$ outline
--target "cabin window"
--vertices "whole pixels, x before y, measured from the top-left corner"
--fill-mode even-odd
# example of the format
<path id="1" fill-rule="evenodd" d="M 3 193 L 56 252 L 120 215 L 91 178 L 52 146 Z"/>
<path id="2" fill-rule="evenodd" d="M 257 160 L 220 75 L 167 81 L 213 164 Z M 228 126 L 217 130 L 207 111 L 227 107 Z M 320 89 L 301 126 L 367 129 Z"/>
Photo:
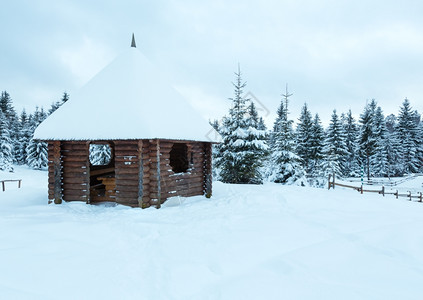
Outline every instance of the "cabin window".
<path id="1" fill-rule="evenodd" d="M 179 173 L 186 172 L 188 168 L 188 156 L 187 145 L 183 143 L 175 143 L 172 147 L 171 151 L 170 152 L 170 166 L 171 166 L 174 173 Z"/>
<path id="2" fill-rule="evenodd" d="M 89 151 L 89 158 L 91 165 L 96 166 L 107 165 L 111 162 L 112 156 L 112 152 L 111 147 L 109 144 L 105 143 L 106 144 L 90 144 Z"/>

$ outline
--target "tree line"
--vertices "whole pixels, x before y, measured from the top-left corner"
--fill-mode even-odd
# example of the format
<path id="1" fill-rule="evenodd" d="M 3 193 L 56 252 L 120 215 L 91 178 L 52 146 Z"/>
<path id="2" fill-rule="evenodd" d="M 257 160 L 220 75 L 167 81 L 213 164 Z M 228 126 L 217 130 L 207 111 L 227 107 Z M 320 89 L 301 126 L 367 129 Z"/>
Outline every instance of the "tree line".
<path id="1" fill-rule="evenodd" d="M 408 99 L 404 99 L 397 116 L 392 114 L 385 117 L 382 109 L 374 99 L 368 102 L 361 113 L 358 122 L 353 116 L 351 110 L 341 114 L 333 110 L 328 128 L 324 128 L 317 113 L 313 115 L 305 102 L 302 108 L 297 124 L 294 129 L 294 121 L 289 118 L 289 94 L 287 89 L 277 110 L 277 117 L 272 128 L 268 130 L 258 113 L 253 101 L 243 96 L 246 83 L 242 79 L 240 70 L 235 73 L 234 96 L 230 99 L 231 105 L 228 114 L 219 121 L 215 120 L 211 124 L 222 136 L 223 142 L 214 146 L 215 178 L 228 183 L 261 183 L 266 180 L 278 183 L 321 185 L 330 173 L 343 177 L 358 177 L 364 174 L 367 178 L 401 176 L 412 173 L 423 172 L 423 125 L 420 114 L 412 108 Z"/>
<path id="2" fill-rule="evenodd" d="M 7 91 L 2 91 L 0 98 L 0 170 L 13 172 L 13 164 L 21 165 L 25 164 L 35 169 L 42 169 L 47 167 L 48 163 L 48 153 L 47 144 L 41 141 L 34 140 L 33 135 L 37 126 L 69 99 L 69 95 L 64 91 L 61 101 L 53 102 L 47 112 L 42 108 L 36 107 L 34 112 L 29 114 L 23 109 L 19 115 L 14 108 L 12 99 Z"/>

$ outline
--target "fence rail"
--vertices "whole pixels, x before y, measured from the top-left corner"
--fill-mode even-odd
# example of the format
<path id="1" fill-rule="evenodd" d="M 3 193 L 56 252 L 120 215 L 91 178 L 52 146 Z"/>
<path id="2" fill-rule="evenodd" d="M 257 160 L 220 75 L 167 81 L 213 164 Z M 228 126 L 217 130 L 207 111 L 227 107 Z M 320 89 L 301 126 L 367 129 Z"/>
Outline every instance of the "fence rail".
<path id="1" fill-rule="evenodd" d="M 372 193 L 377 193 L 383 195 L 383 196 L 388 195 L 392 195 L 396 196 L 397 200 L 400 197 L 405 197 L 409 199 L 409 201 L 412 201 L 412 199 L 418 199 L 417 203 L 418 202 L 422 202 L 423 201 L 423 197 L 422 192 L 420 192 L 415 195 L 413 195 L 410 190 L 408 193 L 399 193 L 398 189 L 396 192 L 386 192 L 385 190 L 385 186 L 381 186 L 383 187 L 379 190 L 369 189 L 364 189 L 362 184 L 360 187 L 345 184 L 337 183 L 335 180 L 335 175 L 329 175 L 328 182 L 328 188 L 329 190 L 332 186 L 333 189 L 337 186 L 354 189 L 362 194 L 365 192 Z"/>
<path id="2" fill-rule="evenodd" d="M 373 179 L 365 180 L 362 182 L 367 185 L 380 185 L 391 186 L 396 186 L 405 182 L 411 180 L 415 178 L 423 175 L 423 174 L 419 173 L 421 174 L 414 174 L 395 180 L 388 179 L 388 181 L 384 180 L 377 180 Z M 350 179 L 347 181 L 352 182 L 356 182 L 361 183 L 361 179 Z"/>
<path id="3" fill-rule="evenodd" d="M 5 189 L 5 183 L 8 182 L 18 182 L 18 188 L 21 188 L 21 185 L 22 179 L 18 179 L 14 180 L 0 180 L 0 181 L 2 184 L 2 190 L 4 193 Z"/>

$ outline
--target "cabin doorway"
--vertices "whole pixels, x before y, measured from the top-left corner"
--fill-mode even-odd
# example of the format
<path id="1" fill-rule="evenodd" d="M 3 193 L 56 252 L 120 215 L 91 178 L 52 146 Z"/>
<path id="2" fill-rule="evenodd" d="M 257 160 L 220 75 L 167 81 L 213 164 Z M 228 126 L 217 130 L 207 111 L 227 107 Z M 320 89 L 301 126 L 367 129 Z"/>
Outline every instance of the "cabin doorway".
<path id="1" fill-rule="evenodd" d="M 90 203 L 109 202 L 116 202 L 116 189 L 115 170 L 114 147 L 114 142 L 93 142 L 89 144 L 90 176 Z"/>

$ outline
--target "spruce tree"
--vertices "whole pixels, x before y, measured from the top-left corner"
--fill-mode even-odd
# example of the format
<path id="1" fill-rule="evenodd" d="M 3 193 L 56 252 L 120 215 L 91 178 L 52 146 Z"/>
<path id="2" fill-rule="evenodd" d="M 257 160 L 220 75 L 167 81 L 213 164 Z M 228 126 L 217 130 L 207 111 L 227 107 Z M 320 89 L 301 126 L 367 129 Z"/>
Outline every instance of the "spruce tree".
<path id="1" fill-rule="evenodd" d="M 288 119 L 288 99 L 291 95 L 286 90 L 278 110 L 278 116 L 274 124 L 273 147 L 273 152 L 271 156 L 272 164 L 272 172 L 270 176 L 271 181 L 278 183 L 295 184 L 299 184 L 303 185 L 307 182 L 305 176 L 305 172 L 301 164 L 301 159 L 295 152 L 295 135 L 292 127 L 293 121 Z"/>
<path id="2" fill-rule="evenodd" d="M 302 108 L 300 116 L 298 120 L 299 121 L 297 126 L 296 135 L 296 152 L 302 161 L 302 165 L 306 172 L 310 174 L 312 170 L 312 119 L 311 113 L 308 109 L 306 102 Z"/>
<path id="3" fill-rule="evenodd" d="M 385 123 L 385 119 L 382 110 L 380 106 L 378 106 L 375 112 L 374 116 L 373 127 L 374 133 L 376 140 L 374 153 L 371 158 L 371 163 L 373 171 L 375 176 L 388 176 L 390 168 L 388 159 L 389 143 L 387 143 L 388 133 Z"/>
<path id="4" fill-rule="evenodd" d="M 402 172 L 407 174 L 417 172 L 419 168 L 418 150 L 417 129 L 417 118 L 416 113 L 413 112 L 410 103 L 408 99 L 405 99 L 400 109 L 398 120 L 395 130 L 397 139 L 399 144 L 400 159 L 400 163 L 403 167 Z"/>
<path id="5" fill-rule="evenodd" d="M 370 160 L 371 156 L 375 153 L 376 141 L 376 137 L 374 131 L 374 118 L 376 107 L 376 102 L 373 98 L 370 104 L 366 104 L 364 111 L 360 116 L 360 121 L 361 125 L 359 135 L 359 148 L 360 162 L 362 166 L 366 166 L 366 171 L 368 180 L 370 180 L 371 168 Z"/>
<path id="6" fill-rule="evenodd" d="M 345 165 L 346 176 L 359 176 L 360 172 L 360 168 L 357 155 L 358 148 L 357 139 L 359 131 L 357 124 L 354 118 L 350 109 L 345 117 L 344 117 L 342 122 L 345 135 L 345 141 L 348 154 Z"/>
<path id="7" fill-rule="evenodd" d="M 324 173 L 323 172 L 323 163 L 324 155 L 323 150 L 325 137 L 325 133 L 318 114 L 316 113 L 314 118 L 312 122 L 311 131 L 311 164 L 309 176 L 310 175 L 313 177 L 323 177 Z"/>
<path id="8" fill-rule="evenodd" d="M 12 166 L 14 158 L 13 155 L 13 149 L 12 142 L 10 136 L 9 125 L 7 121 L 6 115 L 0 110 L 0 170 L 13 172 L 13 166 Z"/>
<path id="9" fill-rule="evenodd" d="M 327 130 L 326 136 L 325 143 L 323 150 L 325 157 L 325 175 L 334 174 L 337 176 L 343 176 L 347 174 L 346 167 L 346 162 L 349 154 L 347 149 L 345 134 L 342 125 L 338 116 L 335 109 L 332 111 L 331 121 Z"/>
<path id="10" fill-rule="evenodd" d="M 263 150 L 264 144 L 260 141 L 261 135 L 260 131 L 250 125 L 258 122 L 255 113 L 251 114 L 251 106 L 249 100 L 243 97 L 243 90 L 247 84 L 242 81 L 240 69 L 236 74 L 236 80 L 233 84 L 234 88 L 234 97 L 228 99 L 232 102 L 232 106 L 229 111 L 229 116 L 224 117 L 220 131 L 223 141 L 220 145 L 216 161 L 216 165 L 219 169 L 220 180 L 227 183 L 262 183 L 262 178 L 259 170 L 262 158 L 258 154 L 259 151 Z"/>
<path id="11" fill-rule="evenodd" d="M 18 147 L 16 151 L 16 159 L 18 164 L 25 164 L 26 160 L 26 148 L 28 145 L 32 137 L 33 133 L 31 127 L 30 119 L 25 110 L 23 110 L 20 116 L 19 123 L 19 124 Z"/>
<path id="12" fill-rule="evenodd" d="M 26 163 L 31 167 L 35 169 L 41 169 L 47 167 L 48 163 L 48 148 L 47 143 L 40 141 L 31 139 L 27 146 L 25 150 L 26 152 Z M 37 126 L 43 121 L 44 121 L 47 116 L 42 106 L 40 110 L 37 106 L 33 115 L 29 121 L 29 127 L 31 132 L 31 136 L 32 136 Z"/>

